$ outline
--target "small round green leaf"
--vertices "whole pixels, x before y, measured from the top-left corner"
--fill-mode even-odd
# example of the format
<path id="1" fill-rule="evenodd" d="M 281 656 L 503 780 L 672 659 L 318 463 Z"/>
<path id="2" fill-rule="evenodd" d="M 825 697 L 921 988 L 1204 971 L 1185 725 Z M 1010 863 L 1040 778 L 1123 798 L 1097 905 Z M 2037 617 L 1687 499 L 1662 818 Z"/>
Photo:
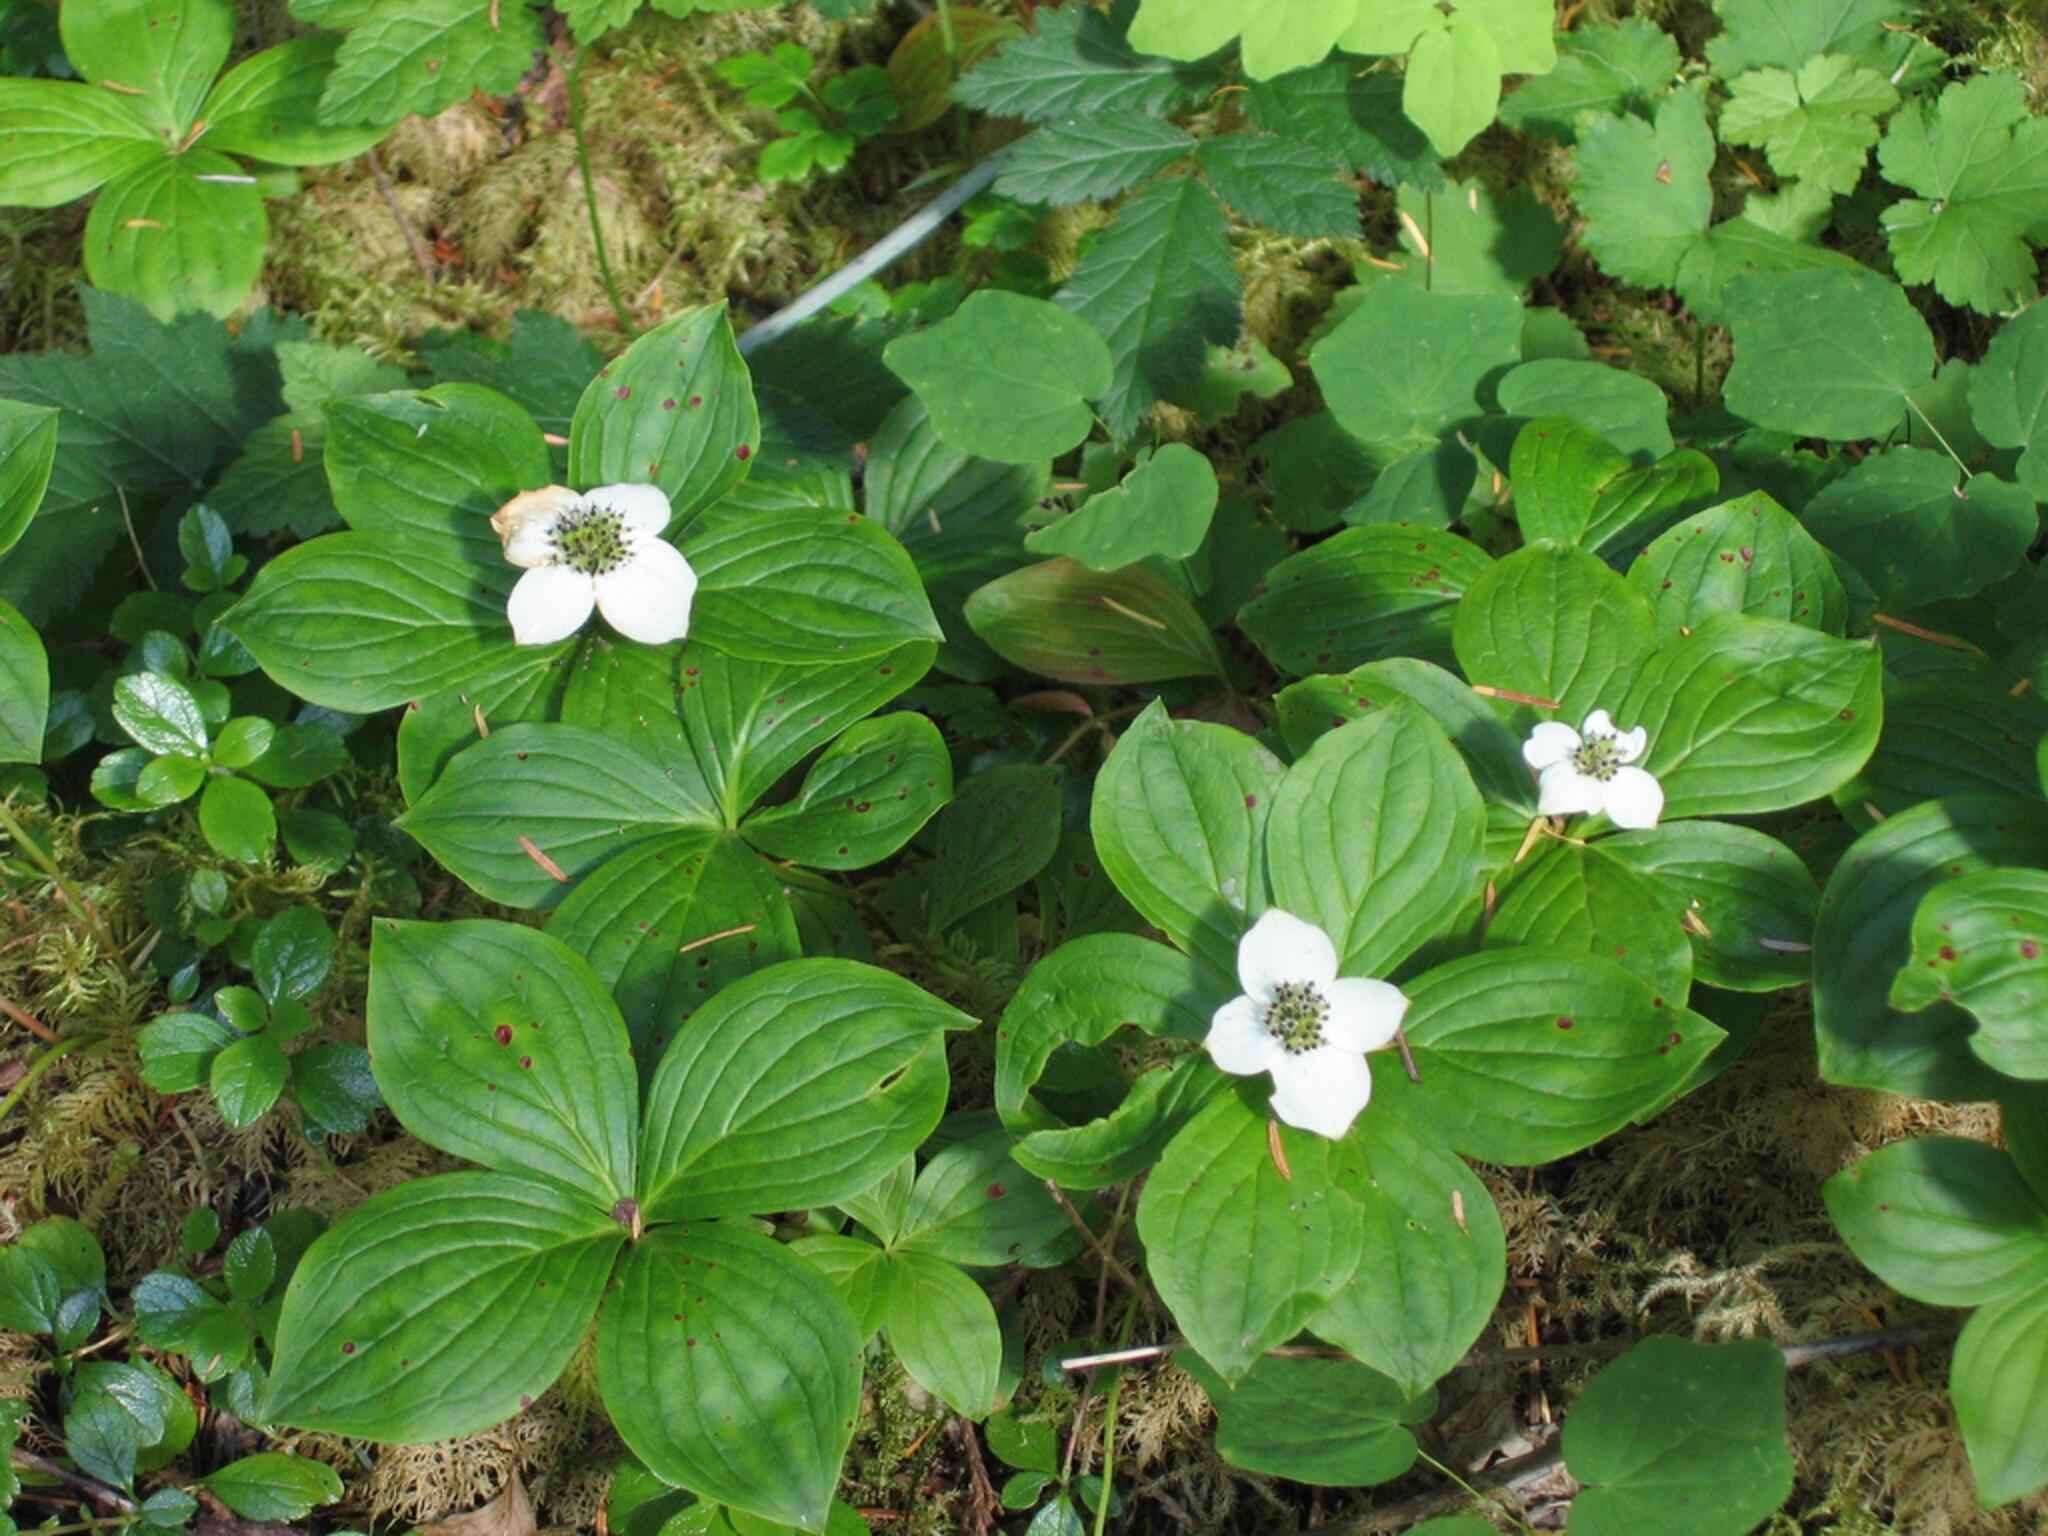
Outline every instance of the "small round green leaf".
<path id="1" fill-rule="evenodd" d="M 263 1452 L 241 1458 L 203 1478 L 201 1483 L 236 1514 L 253 1521 L 279 1522 L 303 1519 L 316 1507 L 338 1501 L 342 1495 L 342 1480 L 332 1467 L 306 1457 L 274 1452 Z"/>
<path id="2" fill-rule="evenodd" d="M 222 1115 L 229 1125 L 239 1130 L 253 1124 L 271 1108 L 284 1088 L 290 1067 L 278 1046 L 267 1034 L 234 1039 L 212 1057 L 209 1068 L 209 1084 Z"/>
<path id="3" fill-rule="evenodd" d="M 932 328 L 892 341 L 884 351 L 885 364 L 922 399 L 942 440 L 963 451 L 996 462 L 1025 464 L 1058 456 L 1082 442 L 1096 419 L 1085 402 L 1108 392 L 1113 381 L 1110 349 L 1092 325 L 1053 303 L 989 288 L 970 296 L 952 315 Z"/>
<path id="4" fill-rule="evenodd" d="M 271 855 L 277 838 L 276 815 L 268 795 L 259 786 L 238 777 L 210 776 L 199 804 L 200 827 L 209 845 L 222 856 L 246 863 L 261 863 Z"/>
<path id="5" fill-rule="evenodd" d="M 1367 1487 L 1393 1480 L 1415 1463 L 1418 1446 L 1406 1425 L 1415 1407 L 1395 1381 L 1353 1361 L 1295 1358 L 1263 1358 L 1232 1387 L 1199 1357 L 1182 1350 L 1175 1359 L 1203 1385 L 1217 1409 L 1216 1450 L 1231 1466 L 1320 1487 Z"/>

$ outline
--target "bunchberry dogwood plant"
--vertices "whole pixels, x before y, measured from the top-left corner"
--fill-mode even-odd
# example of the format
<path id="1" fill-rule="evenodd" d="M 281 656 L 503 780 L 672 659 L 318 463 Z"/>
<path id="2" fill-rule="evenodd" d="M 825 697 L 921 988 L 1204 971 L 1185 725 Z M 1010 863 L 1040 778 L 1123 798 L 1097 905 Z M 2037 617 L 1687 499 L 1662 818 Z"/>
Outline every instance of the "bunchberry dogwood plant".
<path id="1" fill-rule="evenodd" d="M 1238 946 L 1238 978 L 1245 992 L 1216 1010 L 1204 1046 L 1223 1071 L 1240 1076 L 1272 1074 L 1271 1110 L 1281 1121 L 1333 1139 L 1342 1137 L 1371 1097 L 1371 1076 L 1364 1054 L 1392 1042 L 1408 1003 L 1396 987 L 1376 979 L 1338 977 L 1338 954 L 1323 929 L 1273 907 L 1248 929 Z"/>
<path id="2" fill-rule="evenodd" d="M 1647 732 L 1640 726 L 1625 732 L 1616 729 L 1607 711 L 1596 709 L 1586 716 L 1579 731 L 1557 720 L 1537 723 L 1522 748 L 1525 760 L 1539 775 L 1539 813 L 1543 815 L 1606 814 L 1617 827 L 1640 830 L 1655 827 L 1665 802 L 1662 789 L 1653 775 L 1634 765 L 1647 750 Z"/>
<path id="3" fill-rule="evenodd" d="M 583 627 L 595 607 L 615 630 L 628 639 L 659 645 L 685 637 L 698 578 L 686 557 L 659 537 L 672 517 L 669 498 L 653 484 L 617 484 L 578 493 L 557 484 L 522 493 L 507 502 L 490 519 L 508 561 L 525 569 L 508 599 L 507 611 L 517 644 L 543 645 L 564 639 Z"/>

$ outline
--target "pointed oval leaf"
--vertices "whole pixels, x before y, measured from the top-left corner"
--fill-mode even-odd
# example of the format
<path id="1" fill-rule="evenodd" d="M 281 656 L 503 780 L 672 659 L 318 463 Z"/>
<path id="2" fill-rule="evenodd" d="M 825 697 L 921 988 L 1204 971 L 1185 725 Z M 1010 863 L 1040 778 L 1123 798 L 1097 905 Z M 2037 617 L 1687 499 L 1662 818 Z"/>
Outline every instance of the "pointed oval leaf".
<path id="1" fill-rule="evenodd" d="M 168 322 L 181 312 L 195 309 L 224 318 L 239 307 L 260 274 L 269 230 L 260 191 L 235 161 L 202 147 L 176 157 L 164 156 L 121 175 L 102 188 L 88 217 L 84 241 L 85 268 L 94 285 L 138 299 L 160 320 Z"/>
<path id="2" fill-rule="evenodd" d="M 904 979 L 854 961 L 808 958 L 777 965 L 730 985 L 703 1007 L 668 1047 L 649 1090 L 640 1161 L 640 1205 L 651 1221 L 749 1215 L 831 1203 L 866 1188 L 930 1134 L 944 1109 L 947 1087 L 943 1033 L 972 1022 Z"/>
<path id="3" fill-rule="evenodd" d="M 1513 1165 L 1538 1165 L 1590 1145 L 1659 1104 L 1680 1086 L 1723 1036 L 1721 1030 L 1606 959 L 1525 945 L 1457 959 L 1403 985 L 1411 1001 L 1403 1023 L 1420 1079 L 1411 1100 L 1417 1117 L 1463 1156 Z"/>
<path id="4" fill-rule="evenodd" d="M 58 16 L 64 50 L 79 79 L 127 96 L 172 145 L 183 141 L 232 46 L 235 23 L 231 7 L 218 0 L 105 0 L 91 7 L 76 6 Z"/>
<path id="5" fill-rule="evenodd" d="M 1217 1409 L 1216 1450 L 1231 1466 L 1320 1487 L 1364 1487 L 1390 1481 L 1414 1464 L 1419 1447 L 1406 1426 L 1414 1406 L 1397 1384 L 1376 1370 L 1352 1361 L 1298 1358 L 1263 1358 L 1233 1388 L 1191 1352 L 1181 1351 L 1176 1361 L 1200 1382 Z"/>
<path id="6" fill-rule="evenodd" d="M 737 1226 L 706 1224 L 653 1230 L 632 1246 L 608 1297 L 598 1337 L 598 1373 L 605 1406 L 626 1445 L 659 1477 L 713 1500 L 807 1531 L 822 1532 L 859 1406 L 862 1339 L 846 1307 L 823 1274 L 781 1245 Z"/>
<path id="7" fill-rule="evenodd" d="M 165 159 L 162 143 L 143 119 L 143 113 L 114 92 L 91 89 L 74 81 L 0 79 L 0 137 L 10 148 L 0 167 L 0 204 L 38 208 L 58 207 L 86 195 L 105 183 Z"/>
<path id="8" fill-rule="evenodd" d="M 639 1092 L 626 1033 L 605 989 L 583 961 L 557 939 L 524 927 L 498 922 L 417 923 L 383 919 L 373 930 L 367 1024 L 373 1071 L 388 1104 L 412 1133 L 432 1145 L 506 1174 L 530 1174 L 562 1184 L 606 1211 L 634 1191 L 634 1121 Z"/>
<path id="9" fill-rule="evenodd" d="M 1498 904 L 1485 928 L 1485 945 L 1494 949 L 1529 943 L 1609 958 L 1668 998 L 1684 998 L 1692 978 L 1693 954 L 1679 916 L 1683 902 L 1606 851 L 1610 838 L 1587 844 L 1556 842 L 1538 846 L 1502 883 Z"/>
<path id="10" fill-rule="evenodd" d="M 954 1265 L 934 1256 L 914 1252 L 892 1252 L 885 1261 L 887 1297 L 883 1320 L 889 1343 L 911 1378 L 958 1413 L 974 1419 L 984 1418 L 995 1409 L 1003 1354 L 1003 1338 L 994 1309 L 982 1287 Z"/>
<path id="11" fill-rule="evenodd" d="M 937 727 L 921 715 L 905 712 L 859 722 L 841 735 L 811 767 L 794 799 L 751 817 L 742 828 L 748 841 L 768 855 L 822 869 L 849 870 L 874 865 L 901 849 L 952 796 L 951 756 Z"/>
<path id="12" fill-rule="evenodd" d="M 325 126 L 318 119 L 318 103 L 342 40 L 326 33 L 297 38 L 242 59 L 215 84 L 200 111 L 206 125 L 203 144 L 216 152 L 247 156 L 274 164 L 297 166 L 322 165 L 350 159 L 375 146 L 390 130 L 384 125 Z"/>
<path id="13" fill-rule="evenodd" d="M 1266 821 L 1283 775 L 1282 764 L 1252 738 L 1221 725 L 1172 721 L 1162 703 L 1155 701 L 1130 725 L 1095 779 L 1090 824 L 1100 859 L 1118 889 L 1139 913 L 1221 978 L 1235 978 L 1238 937 L 1268 904 L 1264 848 Z"/>
<path id="14" fill-rule="evenodd" d="M 1350 667 L 1379 658 L 1415 655 L 1444 662 L 1450 658 L 1454 616 L 1460 610 L 1460 598 L 1483 582 L 1494 564 L 1476 545 L 1441 530 L 1396 524 L 1350 528 L 1284 560 L 1268 573 L 1264 591 L 1241 610 L 1239 625 L 1274 663 L 1295 676 Z"/>
<path id="15" fill-rule="evenodd" d="M 2048 1282 L 1981 1307 L 1963 1328 L 1951 1366 L 1950 1389 L 1980 1500 L 1993 1508 L 2039 1489 L 2048 1479 Z"/>
<path id="16" fill-rule="evenodd" d="M 1715 613 L 1743 613 L 1800 624 L 1833 635 L 1843 634 L 1848 618 L 1848 599 L 1827 553 L 1790 513 L 1760 490 L 1686 518 L 1654 540 L 1628 568 L 1628 581 L 1652 601 L 1660 634 L 1667 638 Z"/>
<path id="17" fill-rule="evenodd" d="M 1912 1298 L 1944 1306 L 1974 1306 L 2048 1282 L 2048 1208 L 2028 1185 L 2007 1153 L 1983 1144 L 1954 1137 L 1916 1137 L 1888 1145 L 1828 1179 L 1823 1191 L 1830 1218 L 1858 1259 L 1888 1285 Z"/>
<path id="18" fill-rule="evenodd" d="M 1685 928 L 1692 945 L 1694 975 L 1712 986 L 1752 992 L 1802 985 L 1811 978 L 1810 953 L 1820 894 L 1811 872 L 1790 848 L 1754 828 L 1713 821 L 1669 822 L 1649 830 L 1624 832 L 1601 838 L 1594 846 L 1601 855 L 1651 878 L 1659 892 L 1659 906 L 1691 912 L 1697 921 Z"/>
<path id="19" fill-rule="evenodd" d="M 54 408 L 11 401 L 0 401 L 0 556 L 24 534 L 43 500 L 55 461 L 60 416 Z"/>
<path id="20" fill-rule="evenodd" d="M 1635 725 L 1616 706 L 1655 643 L 1651 604 L 1602 561 L 1586 551 L 1546 542 L 1529 546 L 1494 564 L 1472 587 L 1455 611 L 1454 632 L 1458 663 L 1470 680 L 1558 702 L 1557 718 L 1575 727 L 1591 709 L 1606 706 L 1624 729 Z"/>
<path id="21" fill-rule="evenodd" d="M 688 528 L 696 515 L 742 482 L 761 444 L 761 429 L 749 372 L 737 348 L 723 303 L 685 310 L 645 333 L 592 379 L 578 403 L 570 432 L 570 478 L 584 488 L 624 482 L 655 484 L 669 497 L 676 527 Z"/>
<path id="22" fill-rule="evenodd" d="M 1891 986 L 1890 1004 L 1906 1013 L 1939 1001 L 1957 1004 L 1972 1013 L 1979 1026 L 1968 1043 L 1981 1060 L 2008 1076 L 2030 1079 L 2048 1078 L 2048 1017 L 2041 1006 L 2048 995 L 2048 961 L 2041 958 L 2048 935 L 2048 871 L 1992 868 L 1937 885 L 1920 903 L 1912 923 L 1912 953 Z"/>
<path id="23" fill-rule="evenodd" d="M 38 763 L 43 758 L 50 689 L 47 657 L 36 629 L 12 606 L 0 600 L 0 763 Z"/>
<path id="24" fill-rule="evenodd" d="M 1075 560 L 1063 557 L 1020 568 L 980 587 L 965 601 L 964 618 L 975 634 L 1004 659 L 1030 672 L 1068 682 L 1122 684 L 1164 681 L 1183 677 L 1220 676 L 1224 668 L 1209 626 L 1181 592 L 1141 565 L 1100 573 Z"/>
<path id="25" fill-rule="evenodd" d="M 1229 1382 L 1243 1378 L 1270 1348 L 1286 1341 L 1338 1293 L 1358 1268 L 1365 1224 L 1352 1190 L 1356 1169 L 1343 1144 L 1272 1122 L 1241 1088 L 1212 1099 L 1169 1143 L 1138 1199 L 1137 1226 L 1149 1257 L 1151 1276 L 1186 1340 Z M 1292 1177 L 1283 1177 L 1271 1147 L 1276 1138 Z"/>
<path id="26" fill-rule="evenodd" d="M 956 1265 L 993 1267 L 1016 1263 L 1045 1268 L 1071 1255 L 1078 1240 L 1061 1208 L 1039 1180 L 1031 1178 L 1012 1158 L 1012 1137 L 999 1129 L 946 1148 L 934 1155 L 919 1175 L 891 1243 L 892 1252 L 924 1254 Z"/>
<path id="27" fill-rule="evenodd" d="M 270 1376 L 261 1401 L 262 1421 L 383 1441 L 415 1444 L 485 1430 L 512 1416 L 555 1381 L 585 1337 L 626 1232 L 607 1212 L 562 1187 L 516 1175 L 468 1172 L 418 1179 L 372 1197 L 317 1240 L 300 1261 L 285 1292 Z"/>

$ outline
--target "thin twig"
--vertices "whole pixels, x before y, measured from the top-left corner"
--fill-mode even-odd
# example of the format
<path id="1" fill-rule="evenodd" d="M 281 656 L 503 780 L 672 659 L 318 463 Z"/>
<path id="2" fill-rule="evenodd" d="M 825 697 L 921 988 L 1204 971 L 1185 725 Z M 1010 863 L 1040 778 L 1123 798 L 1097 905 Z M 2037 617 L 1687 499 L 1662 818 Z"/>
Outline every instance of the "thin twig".
<path id="1" fill-rule="evenodd" d="M 11 1452 L 13 1464 L 17 1467 L 60 1482 L 85 1495 L 96 1504 L 110 1507 L 124 1515 L 133 1514 L 136 1504 L 113 1487 L 83 1474 L 72 1471 L 53 1461 L 19 1447 L 14 1447 Z"/>
<path id="2" fill-rule="evenodd" d="M 1958 637 L 1931 630 L 1881 612 L 1870 615 L 1872 623 L 1884 626 L 1943 647 L 1962 651 L 1982 656 L 1986 654 L 1977 645 Z"/>
<path id="3" fill-rule="evenodd" d="M 158 585 L 150 570 L 133 522 L 124 487 L 117 485 L 115 489 L 122 515 L 123 523 L 146 585 L 155 591 Z"/>
<path id="4" fill-rule="evenodd" d="M 97 911 L 72 887 L 51 856 L 26 830 L 14 815 L 7 801 L 0 798 L 0 832 L 5 832 L 52 882 L 65 900 L 87 925 L 89 931 L 109 957 L 118 957 L 121 952 Z"/>
<path id="5" fill-rule="evenodd" d="M 375 150 L 371 148 L 365 156 L 379 191 L 425 280 L 430 284 L 438 283 L 439 270 L 431 251 L 427 248 L 406 218 L 397 200 L 394 187 Z"/>
<path id="6" fill-rule="evenodd" d="M 55 1044 L 59 1037 L 31 1013 L 19 1006 L 3 995 L 0 995 L 0 1012 L 48 1044 Z"/>
<path id="7" fill-rule="evenodd" d="M 1047 1178 L 1045 1185 L 1070 1222 L 1102 1263 L 1113 1269 L 1117 1275 L 1136 1295 L 1147 1294 L 1147 1288 L 1126 1266 L 1104 1247 L 1101 1241 L 1083 1219 L 1056 1181 Z"/>

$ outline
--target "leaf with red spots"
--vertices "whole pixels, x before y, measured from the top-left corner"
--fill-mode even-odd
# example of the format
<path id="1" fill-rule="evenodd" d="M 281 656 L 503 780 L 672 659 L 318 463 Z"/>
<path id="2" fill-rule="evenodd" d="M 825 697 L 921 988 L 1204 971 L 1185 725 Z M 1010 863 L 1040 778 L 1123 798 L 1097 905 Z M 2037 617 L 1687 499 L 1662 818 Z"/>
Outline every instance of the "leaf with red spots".
<path id="1" fill-rule="evenodd" d="M 1997 1071 L 2022 1079 L 2048 1079 L 2048 870 L 2019 868 L 1985 869 L 1935 886 L 1919 903 L 1911 928 L 1912 952 L 1892 983 L 1889 999 L 1892 1007 L 1911 1013 L 1938 1001 L 1956 1004 L 1974 1016 L 1978 1026 L 1967 1042 L 1976 1056 Z"/>
<path id="2" fill-rule="evenodd" d="M 849 728 L 814 762 L 793 799 L 750 817 L 741 827 L 747 840 L 773 858 L 792 860 L 818 869 L 860 869 L 877 863 L 898 851 L 952 797 L 952 763 L 939 729 L 921 714 L 901 712 L 860 722 Z"/>

